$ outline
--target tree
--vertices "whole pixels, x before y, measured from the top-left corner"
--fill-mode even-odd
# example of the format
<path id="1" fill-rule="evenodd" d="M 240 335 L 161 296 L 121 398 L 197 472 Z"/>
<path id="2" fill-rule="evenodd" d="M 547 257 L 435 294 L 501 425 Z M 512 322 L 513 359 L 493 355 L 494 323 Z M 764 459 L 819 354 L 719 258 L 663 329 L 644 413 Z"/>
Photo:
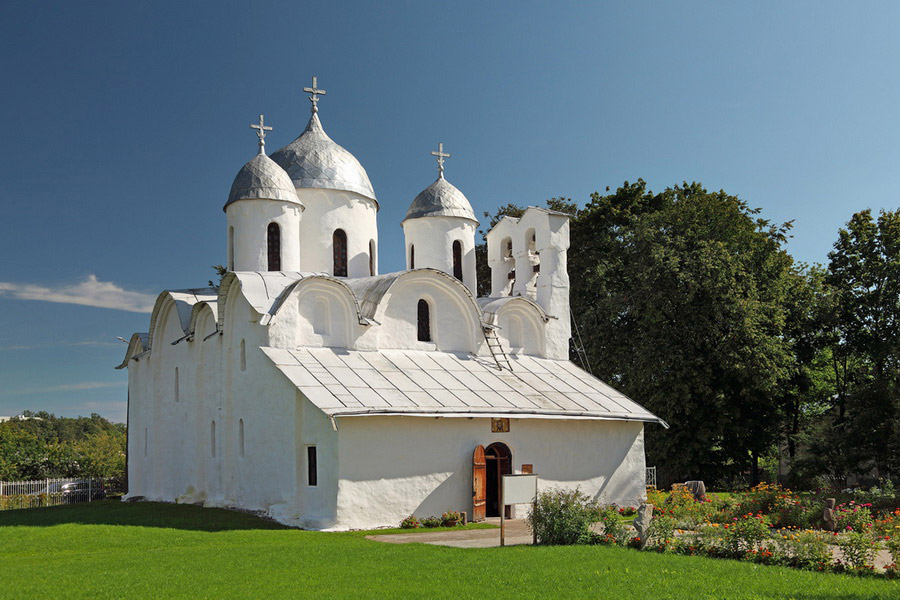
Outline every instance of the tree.
<path id="1" fill-rule="evenodd" d="M 791 224 L 776 226 L 756 216 L 759 211 L 725 192 L 710 193 L 697 183 L 674 186 L 657 195 L 647 190 L 642 180 L 607 195 L 596 194 L 571 226 L 572 238 L 569 260 L 573 313 L 595 372 L 670 423 L 671 430 L 647 428 L 647 458 L 673 479 L 700 478 L 715 481 L 730 472 L 751 468 L 753 480 L 758 458 L 771 447 L 779 432 L 781 408 L 777 392 L 788 371 L 790 356 L 782 334 L 786 315 L 784 307 L 792 261 L 782 247 Z"/>
<path id="2" fill-rule="evenodd" d="M 837 305 L 832 348 L 836 378 L 840 384 L 837 390 L 830 441 L 843 449 L 845 471 L 862 472 L 874 467 L 884 476 L 900 470 L 900 211 L 882 211 L 876 220 L 869 209 L 853 214 L 846 227 L 841 229 L 829 259 L 827 282 L 833 289 Z"/>

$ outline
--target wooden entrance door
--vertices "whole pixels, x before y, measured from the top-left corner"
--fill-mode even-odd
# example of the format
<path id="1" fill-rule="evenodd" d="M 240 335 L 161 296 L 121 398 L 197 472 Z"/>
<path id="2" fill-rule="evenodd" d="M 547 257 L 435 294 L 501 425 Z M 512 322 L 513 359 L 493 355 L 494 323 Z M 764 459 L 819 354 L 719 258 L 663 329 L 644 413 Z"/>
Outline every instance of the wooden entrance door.
<path id="1" fill-rule="evenodd" d="M 482 445 L 478 445 L 475 449 L 473 459 L 473 498 L 472 521 L 481 521 L 485 519 L 486 504 L 486 467 L 485 450 Z"/>

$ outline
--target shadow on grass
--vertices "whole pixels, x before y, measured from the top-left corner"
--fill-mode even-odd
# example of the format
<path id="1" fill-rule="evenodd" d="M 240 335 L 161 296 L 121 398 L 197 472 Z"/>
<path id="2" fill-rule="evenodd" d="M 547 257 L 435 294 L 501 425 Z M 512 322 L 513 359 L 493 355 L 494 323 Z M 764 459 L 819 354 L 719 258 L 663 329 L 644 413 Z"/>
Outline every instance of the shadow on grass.
<path id="1" fill-rule="evenodd" d="M 17 526 L 42 527 L 68 524 L 136 526 L 213 532 L 235 530 L 267 530 L 292 529 L 273 521 L 250 514 L 231 510 L 184 505 L 150 502 L 126 503 L 116 500 L 106 500 L 98 502 L 85 503 L 43 508 L 0 511 L 0 527 Z"/>

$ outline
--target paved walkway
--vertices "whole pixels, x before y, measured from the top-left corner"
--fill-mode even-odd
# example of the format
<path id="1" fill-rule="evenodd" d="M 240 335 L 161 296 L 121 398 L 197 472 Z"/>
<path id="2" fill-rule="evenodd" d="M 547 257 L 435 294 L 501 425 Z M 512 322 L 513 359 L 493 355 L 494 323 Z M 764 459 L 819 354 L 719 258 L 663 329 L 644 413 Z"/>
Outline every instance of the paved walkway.
<path id="1" fill-rule="evenodd" d="M 462 529 L 454 531 L 431 532 L 376 535 L 370 535 L 365 538 L 377 541 L 396 544 L 419 543 L 464 548 L 475 548 L 496 547 L 500 545 L 500 518 L 488 518 L 485 522 L 497 525 L 498 529 Z M 524 519 L 507 519 L 506 524 L 506 545 L 532 544 L 533 540 L 532 532 Z"/>

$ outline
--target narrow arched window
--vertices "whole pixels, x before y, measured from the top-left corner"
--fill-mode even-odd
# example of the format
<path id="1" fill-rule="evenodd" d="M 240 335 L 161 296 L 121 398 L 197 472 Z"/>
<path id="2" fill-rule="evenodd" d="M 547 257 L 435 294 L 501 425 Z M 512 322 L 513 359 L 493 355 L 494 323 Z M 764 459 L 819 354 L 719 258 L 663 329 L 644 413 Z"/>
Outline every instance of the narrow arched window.
<path id="1" fill-rule="evenodd" d="M 234 271 L 234 227 L 230 226 L 228 232 L 228 270 Z"/>
<path id="2" fill-rule="evenodd" d="M 462 257 L 462 246 L 460 241 L 457 240 L 453 242 L 452 248 L 453 268 L 453 276 L 461 281 L 463 280 Z"/>
<path id="3" fill-rule="evenodd" d="M 369 246 L 369 266 L 370 276 L 374 276 L 376 274 L 376 270 L 375 265 L 376 265 L 375 246 L 375 241 L 370 239 Z"/>
<path id="4" fill-rule="evenodd" d="M 179 369 L 177 366 L 175 369 L 174 393 L 175 397 L 175 402 L 179 402 L 180 398 L 180 392 L 179 373 Z"/>
<path id="5" fill-rule="evenodd" d="M 280 228 L 277 223 L 273 222 L 267 226 L 267 244 L 268 266 L 268 271 L 281 271 L 281 255 L 280 232 Z"/>
<path id="6" fill-rule="evenodd" d="M 419 299 L 417 307 L 417 317 L 418 333 L 417 337 L 418 341 L 432 342 L 430 322 L 430 307 L 427 301 L 423 299 Z"/>
<path id="7" fill-rule="evenodd" d="M 414 245 L 410 245 L 410 259 L 409 263 L 410 263 L 409 269 L 415 269 L 415 252 Z"/>
<path id="8" fill-rule="evenodd" d="M 334 276 L 341 277 L 347 277 L 347 272 L 348 257 L 347 248 L 347 235 L 343 229 L 336 229 L 333 235 L 333 248 Z"/>
<path id="9" fill-rule="evenodd" d="M 216 457 L 216 422 L 211 420 L 210 433 L 210 447 L 211 457 L 214 458 Z"/>
<path id="10" fill-rule="evenodd" d="M 244 427 L 244 423 L 243 419 L 239 419 L 239 452 L 241 457 L 245 456 Z"/>
<path id="11" fill-rule="evenodd" d="M 246 346 L 245 341 L 243 338 L 240 343 L 240 371 L 246 371 L 246 365 L 247 367 L 246 358 Z"/>

